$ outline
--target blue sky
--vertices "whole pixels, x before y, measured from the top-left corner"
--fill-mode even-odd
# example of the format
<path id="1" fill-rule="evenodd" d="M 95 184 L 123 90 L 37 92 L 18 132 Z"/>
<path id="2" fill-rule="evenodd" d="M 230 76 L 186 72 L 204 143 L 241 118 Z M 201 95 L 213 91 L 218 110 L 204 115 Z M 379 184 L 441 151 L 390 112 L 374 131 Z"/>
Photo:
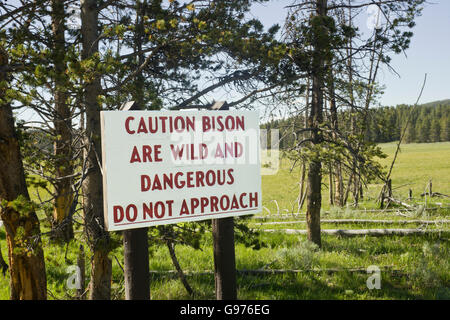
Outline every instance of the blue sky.
<path id="1" fill-rule="evenodd" d="M 421 89 L 425 73 L 427 73 L 427 81 L 420 103 L 424 103 L 436 100 L 450 99 L 450 0 L 431 0 L 432 3 L 426 5 L 421 16 L 416 21 L 416 26 L 413 30 L 414 34 L 410 47 L 406 52 L 406 56 L 403 54 L 392 56 L 391 65 L 399 75 L 392 72 L 385 68 L 380 72 L 379 82 L 385 86 L 384 94 L 380 100 L 381 105 L 394 105 L 404 103 L 411 104 L 415 103 Z M 277 23 L 282 24 L 286 11 L 282 8 L 292 2 L 284 0 L 273 0 L 268 3 L 255 5 L 252 9 L 252 14 L 268 26 Z M 366 26 L 362 26 L 362 31 L 369 31 Z"/>

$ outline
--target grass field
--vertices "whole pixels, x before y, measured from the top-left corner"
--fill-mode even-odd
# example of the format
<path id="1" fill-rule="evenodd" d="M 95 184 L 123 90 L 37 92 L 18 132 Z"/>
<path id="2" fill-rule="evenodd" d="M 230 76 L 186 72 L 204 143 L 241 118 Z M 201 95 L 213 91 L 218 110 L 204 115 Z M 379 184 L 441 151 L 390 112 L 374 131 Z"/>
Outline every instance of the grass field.
<path id="1" fill-rule="evenodd" d="M 295 213 L 298 193 L 299 169 L 290 170 L 290 163 L 283 158 L 278 174 L 263 176 L 263 200 L 265 220 L 250 218 L 247 225 L 260 232 L 258 238 L 263 245 L 258 251 L 240 243 L 236 244 L 237 270 L 297 270 L 275 274 L 253 275 L 238 273 L 238 299 L 450 299 L 450 268 L 449 224 L 438 223 L 425 225 L 392 223 L 387 226 L 381 223 L 345 224 L 322 223 L 322 229 L 401 228 L 418 228 L 446 230 L 446 232 L 427 235 L 370 237 L 345 237 L 323 234 L 321 249 L 306 241 L 305 235 L 286 234 L 283 229 L 305 229 L 302 215 L 283 217 L 277 214 Z M 399 198 L 406 198 L 408 189 L 412 189 L 415 202 L 425 204 L 420 195 L 432 178 L 434 191 L 450 195 L 450 143 L 428 143 L 403 145 L 392 174 L 394 195 Z M 202 237 L 199 251 L 184 245 L 176 245 L 176 252 L 183 270 L 188 271 L 187 279 L 194 290 L 196 299 L 214 299 L 213 253 L 210 233 L 206 232 Z M 398 215 L 395 211 L 373 212 L 369 209 L 376 207 L 374 201 L 382 184 L 371 184 L 365 192 L 365 198 L 358 211 L 351 208 L 338 209 L 329 206 L 325 182 L 322 219 L 384 219 L 395 220 L 416 219 L 437 220 L 450 219 L 450 209 L 406 213 L 407 217 Z M 74 290 L 68 289 L 66 283 L 70 273 L 67 267 L 76 264 L 79 242 L 71 242 L 67 247 L 49 242 L 48 237 L 43 237 L 50 299 L 70 299 L 74 294 Z M 151 291 L 152 299 L 191 299 L 177 277 L 171 274 L 152 272 Z M 123 254 L 120 246 L 111 253 L 113 264 L 113 299 L 124 299 L 122 266 Z M 150 268 L 153 272 L 174 270 L 167 248 L 163 246 L 151 246 Z M 381 289 L 369 289 L 366 283 L 370 275 L 365 269 L 372 265 L 380 267 Z M 450 198 L 428 198 L 427 207 L 450 207 Z M 8 275 L 0 276 L 0 299 L 9 299 Z M 384 165 L 389 165 L 396 145 L 392 143 L 380 145 L 389 157 L 380 161 Z M 0 232 L 0 243 L 5 259 L 6 249 L 5 236 L 3 228 Z M 86 270 L 89 270 L 89 253 L 86 248 Z M 265 229 L 277 229 L 279 232 L 264 232 Z M 285 222 L 285 224 L 264 224 L 268 222 Z M 121 235 L 114 232 L 113 237 L 118 239 Z M 82 233 L 80 229 L 76 237 L 81 237 Z"/>
<path id="2" fill-rule="evenodd" d="M 393 193 L 396 198 L 405 199 L 408 195 L 408 191 L 411 187 L 414 197 L 419 198 L 419 194 L 423 193 L 430 179 L 432 180 L 433 190 L 445 194 L 450 194 L 450 141 L 440 143 L 416 144 L 406 144 L 402 145 L 392 172 L 392 181 Z M 291 172 L 293 163 L 286 159 L 281 159 L 280 168 L 276 175 L 266 175 L 262 177 L 263 205 L 272 213 L 297 212 L 297 199 L 299 191 L 300 167 L 296 166 Z M 375 207 L 375 200 L 378 196 L 382 186 L 382 182 L 370 184 L 365 192 L 365 200 L 360 202 L 360 208 L 370 209 Z M 387 171 L 392 161 L 396 147 L 396 143 L 379 144 L 388 157 L 379 161 Z M 330 209 L 328 194 L 328 176 L 323 176 L 323 192 L 322 207 L 325 211 Z M 450 204 L 450 199 L 447 198 L 444 202 Z"/>

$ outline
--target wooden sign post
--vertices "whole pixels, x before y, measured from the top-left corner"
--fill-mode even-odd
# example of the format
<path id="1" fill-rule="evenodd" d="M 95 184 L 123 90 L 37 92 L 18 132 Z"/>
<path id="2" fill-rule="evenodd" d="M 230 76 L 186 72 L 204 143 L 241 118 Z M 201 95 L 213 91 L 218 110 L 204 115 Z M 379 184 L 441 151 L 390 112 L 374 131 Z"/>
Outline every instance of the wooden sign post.
<path id="1" fill-rule="evenodd" d="M 212 219 L 213 249 L 214 251 L 215 285 L 216 300 L 237 300 L 237 286 L 236 273 L 235 254 L 234 231 L 234 218 L 230 218 L 218 219 Z M 211 107 L 212 110 L 229 110 L 226 102 L 222 104 L 216 104 Z"/>
<path id="2" fill-rule="evenodd" d="M 148 228 L 138 228 L 138 229 L 123 230 L 124 266 L 125 290 L 125 300 L 150 300 L 150 280 L 149 263 L 148 240 Z M 141 110 L 141 107 L 131 101 L 125 104 L 119 109 L 122 111 L 137 110 Z"/>
<path id="3" fill-rule="evenodd" d="M 234 218 L 230 218 L 216 219 L 212 219 L 213 250 L 214 258 L 215 293 L 217 300 L 237 300 L 237 286 L 236 271 L 235 254 L 234 231 Z M 229 110 L 228 104 L 224 101 L 219 101 L 208 108 L 213 111 Z"/>

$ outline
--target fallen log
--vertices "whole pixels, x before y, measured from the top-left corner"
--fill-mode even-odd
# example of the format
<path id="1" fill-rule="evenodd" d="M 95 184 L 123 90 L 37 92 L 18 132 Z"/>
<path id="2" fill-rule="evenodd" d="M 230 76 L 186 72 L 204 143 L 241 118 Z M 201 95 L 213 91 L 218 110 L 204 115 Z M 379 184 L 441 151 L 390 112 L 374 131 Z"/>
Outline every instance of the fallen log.
<path id="1" fill-rule="evenodd" d="M 354 268 L 337 268 L 315 269 L 255 269 L 251 270 L 247 269 L 236 270 L 238 275 L 266 275 L 287 274 L 310 273 L 329 273 L 329 274 L 342 272 L 361 273 L 367 273 L 367 268 L 363 267 L 358 267 Z M 175 270 L 150 270 L 150 275 L 157 275 L 177 277 L 179 273 Z M 197 276 L 214 275 L 214 271 L 210 270 L 204 270 L 202 271 L 185 271 L 185 276 Z M 381 266 L 380 270 L 384 272 L 389 272 L 395 274 L 404 274 L 404 270 L 394 269 L 390 266 Z"/>
<path id="2" fill-rule="evenodd" d="M 285 219 L 296 218 L 294 219 L 301 218 L 299 219 L 305 218 L 305 213 L 296 214 L 298 213 L 292 213 L 288 214 L 283 214 L 261 215 L 255 215 L 250 218 L 256 220 L 279 219 Z M 408 211 L 411 209 L 403 208 L 395 208 L 393 209 L 352 209 L 350 213 L 371 213 L 380 214 L 389 212 Z M 449 209 L 450 207 L 446 206 L 442 206 L 438 207 L 428 207 L 423 210 L 430 211 L 434 211 L 444 209 Z M 331 212 L 326 210 L 324 213 L 328 214 Z M 416 209 L 415 207 L 412 209 Z"/>
<path id="3" fill-rule="evenodd" d="M 422 235 L 436 233 L 441 233 L 450 232 L 450 230 L 440 230 L 434 229 L 430 230 L 412 229 L 322 229 L 321 233 L 333 235 L 353 237 L 351 236 L 381 236 L 398 235 L 402 236 L 415 235 Z M 307 234 L 307 230 L 295 229 L 260 229 L 259 232 L 283 232 L 287 234 Z"/>
<path id="4" fill-rule="evenodd" d="M 385 220 L 363 219 L 322 219 L 320 223 L 339 224 L 366 224 L 370 223 L 379 224 L 446 224 L 450 223 L 450 220 Z M 263 225 L 269 225 L 292 224 L 305 224 L 307 220 L 298 220 L 294 221 L 287 221 L 265 222 L 257 223 Z"/>
<path id="5" fill-rule="evenodd" d="M 387 200 L 392 202 L 403 206 L 409 209 L 415 209 L 415 206 L 411 205 L 396 199 L 392 197 L 387 197 L 384 199 L 388 199 Z"/>
<path id="6" fill-rule="evenodd" d="M 431 197 L 450 197 L 449 195 L 443 194 L 438 192 L 434 192 L 430 194 L 427 192 L 424 193 L 423 194 L 422 192 L 421 197 L 425 197 L 423 196 L 427 195 Z"/>

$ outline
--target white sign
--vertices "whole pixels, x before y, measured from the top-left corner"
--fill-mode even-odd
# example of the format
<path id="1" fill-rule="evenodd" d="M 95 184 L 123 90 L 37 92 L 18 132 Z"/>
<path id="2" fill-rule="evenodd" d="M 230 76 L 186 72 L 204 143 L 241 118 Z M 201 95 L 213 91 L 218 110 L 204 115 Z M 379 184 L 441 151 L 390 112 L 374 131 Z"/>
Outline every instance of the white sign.
<path id="1" fill-rule="evenodd" d="M 102 136 L 103 180 L 105 215 L 105 225 L 109 231 L 137 228 L 166 224 L 222 218 L 257 213 L 261 211 L 261 193 L 259 115 L 256 111 L 101 111 Z"/>

